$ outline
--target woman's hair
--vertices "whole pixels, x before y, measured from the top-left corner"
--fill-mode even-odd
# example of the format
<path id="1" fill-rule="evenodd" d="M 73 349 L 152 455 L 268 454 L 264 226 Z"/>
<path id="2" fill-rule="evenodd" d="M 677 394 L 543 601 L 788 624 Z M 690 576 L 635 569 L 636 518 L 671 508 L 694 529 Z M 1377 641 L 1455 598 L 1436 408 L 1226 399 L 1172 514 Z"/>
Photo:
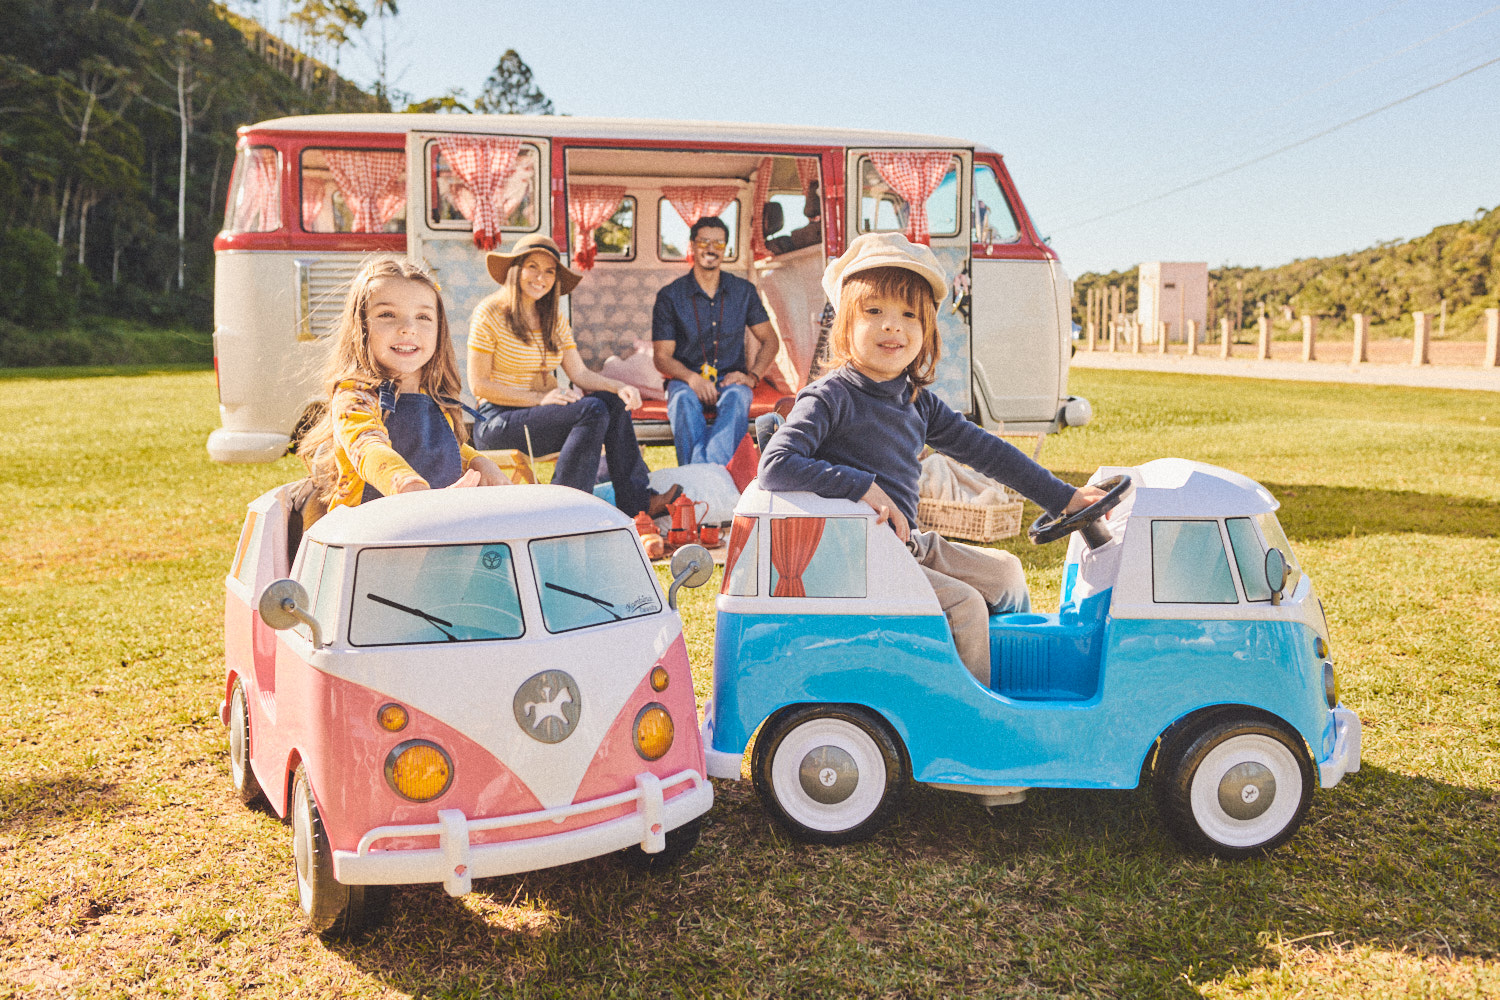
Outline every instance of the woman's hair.
<path id="1" fill-rule="evenodd" d="M 521 271 L 527 259 L 533 256 L 542 256 L 559 267 L 561 262 L 548 251 L 538 249 L 511 263 L 501 287 L 501 314 L 512 335 L 525 344 L 533 345 L 532 333 L 522 314 L 523 295 L 519 284 Z M 550 354 L 557 350 L 556 329 L 560 295 L 560 284 L 555 278 L 551 289 L 535 303 L 543 348 Z"/>
<path id="2" fill-rule="evenodd" d="M 402 279 L 417 282 L 432 291 L 436 302 L 437 340 L 434 353 L 419 373 L 419 389 L 437 402 L 452 423 L 461 446 L 468 436 L 459 399 L 462 387 L 441 292 L 432 277 L 418 265 L 396 256 L 380 256 L 369 259 L 353 278 L 339 318 L 324 379 L 325 400 L 330 400 L 340 383 L 353 380 L 374 387 L 395 376 L 376 363 L 370 343 L 367 313 L 373 283 L 385 279 Z M 325 402 L 325 414 L 313 423 L 296 448 L 325 499 L 330 499 L 338 478 L 334 459 L 332 411 Z"/>
<path id="3" fill-rule="evenodd" d="M 837 365 L 848 364 L 853 358 L 851 335 L 855 318 L 869 301 L 879 298 L 896 299 L 916 311 L 923 333 L 923 346 L 905 371 L 912 385 L 912 399 L 920 389 L 933 383 L 941 351 L 936 309 L 930 284 L 926 278 L 907 268 L 884 266 L 856 272 L 844 281 L 829 338 L 830 352 Z"/>

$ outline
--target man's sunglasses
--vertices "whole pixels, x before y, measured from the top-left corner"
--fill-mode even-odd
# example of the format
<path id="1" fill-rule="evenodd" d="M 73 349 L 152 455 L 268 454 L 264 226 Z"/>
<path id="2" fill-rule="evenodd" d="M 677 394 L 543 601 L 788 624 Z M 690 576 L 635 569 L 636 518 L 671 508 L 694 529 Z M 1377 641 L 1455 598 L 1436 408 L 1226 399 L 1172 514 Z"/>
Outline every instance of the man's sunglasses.
<path id="1" fill-rule="evenodd" d="M 713 241 L 701 239 L 694 239 L 693 244 L 701 249 L 722 252 L 727 246 L 726 241 Z"/>

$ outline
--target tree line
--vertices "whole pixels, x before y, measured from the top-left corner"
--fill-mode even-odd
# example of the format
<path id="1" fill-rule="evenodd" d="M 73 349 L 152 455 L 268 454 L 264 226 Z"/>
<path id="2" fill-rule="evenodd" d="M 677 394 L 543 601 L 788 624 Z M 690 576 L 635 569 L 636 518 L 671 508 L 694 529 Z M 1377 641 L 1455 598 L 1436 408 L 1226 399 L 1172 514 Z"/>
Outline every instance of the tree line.
<path id="1" fill-rule="evenodd" d="M 1436 315 L 1446 302 L 1448 334 L 1456 337 L 1482 336 L 1484 309 L 1500 306 L 1500 207 L 1478 210 L 1471 219 L 1437 227 L 1421 238 L 1386 241 L 1365 249 L 1333 257 L 1300 259 L 1272 268 L 1227 266 L 1210 269 L 1210 325 L 1216 327 L 1218 317 L 1228 317 L 1236 329 L 1254 327 L 1262 309 L 1278 320 L 1307 313 L 1315 315 L 1334 328 L 1351 322 L 1355 312 L 1367 315 L 1374 326 L 1407 324 L 1410 312 L 1423 311 Z M 1074 284 L 1074 318 L 1081 323 L 1089 289 L 1123 285 L 1126 312 L 1137 308 L 1138 267 L 1106 274 L 1090 272 L 1077 277 Z"/>
<path id="2" fill-rule="evenodd" d="M 241 2 L 239 14 L 209 0 L 7 0 L 0 4 L 0 288 L 0 341 L 18 339 L 18 332 L 57 329 L 94 317 L 130 318 L 148 325 L 211 328 L 214 235 L 221 229 L 238 126 L 284 115 L 394 109 L 545 113 L 554 110 L 518 54 L 507 50 L 475 99 L 460 90 L 418 102 L 391 85 L 384 29 L 398 13 L 396 0 L 281 0 L 275 32 L 264 27 L 269 3 Z M 355 33 L 377 38 L 376 81 L 370 93 L 341 76 L 338 67 Z M 14 353 L 0 349 L 0 364 L 15 363 Z"/>

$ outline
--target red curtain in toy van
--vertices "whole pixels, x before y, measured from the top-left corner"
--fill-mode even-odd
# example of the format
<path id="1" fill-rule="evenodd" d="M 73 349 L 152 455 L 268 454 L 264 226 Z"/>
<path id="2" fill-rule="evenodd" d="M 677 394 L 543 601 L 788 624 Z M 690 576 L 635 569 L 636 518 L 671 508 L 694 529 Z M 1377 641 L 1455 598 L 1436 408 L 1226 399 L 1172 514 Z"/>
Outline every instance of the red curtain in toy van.
<path id="1" fill-rule="evenodd" d="M 816 551 L 824 530 L 824 519 L 808 517 L 778 518 L 771 522 L 771 562 L 779 577 L 772 595 L 778 597 L 806 597 L 802 576 Z"/>

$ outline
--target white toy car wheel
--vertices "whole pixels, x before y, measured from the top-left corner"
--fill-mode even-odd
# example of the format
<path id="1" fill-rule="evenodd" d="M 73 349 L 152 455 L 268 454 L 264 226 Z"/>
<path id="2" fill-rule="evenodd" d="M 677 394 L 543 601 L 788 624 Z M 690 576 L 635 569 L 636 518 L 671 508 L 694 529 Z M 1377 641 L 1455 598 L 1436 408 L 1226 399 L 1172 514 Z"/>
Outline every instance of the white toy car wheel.
<path id="1" fill-rule="evenodd" d="M 250 759 L 250 722 L 247 696 L 242 681 L 237 679 L 230 697 L 228 733 L 229 757 L 231 780 L 242 801 L 248 805 L 262 796 L 262 790 L 254 774 Z"/>
<path id="2" fill-rule="evenodd" d="M 289 813 L 293 835 L 293 851 L 299 904 L 313 930 L 328 939 L 341 939 L 355 936 L 376 925 L 384 918 L 389 896 L 389 886 L 343 885 L 334 878 L 332 853 L 304 767 L 300 764 L 295 773 Z"/>
<path id="3" fill-rule="evenodd" d="M 1220 718 L 1163 748 L 1155 788 L 1158 806 L 1170 832 L 1187 846 L 1228 858 L 1240 858 L 1266 852 L 1289 839 L 1299 827 L 1309 807 L 1314 781 L 1311 762 L 1299 739 L 1279 726 L 1259 719 Z"/>
<path id="4" fill-rule="evenodd" d="M 906 779 L 905 759 L 884 721 L 867 710 L 852 706 L 811 705 L 799 707 L 775 719 L 758 738 L 752 762 L 755 786 L 766 807 L 793 836 L 805 841 L 827 844 L 843 844 L 863 839 L 875 833 L 889 820 Z"/>

